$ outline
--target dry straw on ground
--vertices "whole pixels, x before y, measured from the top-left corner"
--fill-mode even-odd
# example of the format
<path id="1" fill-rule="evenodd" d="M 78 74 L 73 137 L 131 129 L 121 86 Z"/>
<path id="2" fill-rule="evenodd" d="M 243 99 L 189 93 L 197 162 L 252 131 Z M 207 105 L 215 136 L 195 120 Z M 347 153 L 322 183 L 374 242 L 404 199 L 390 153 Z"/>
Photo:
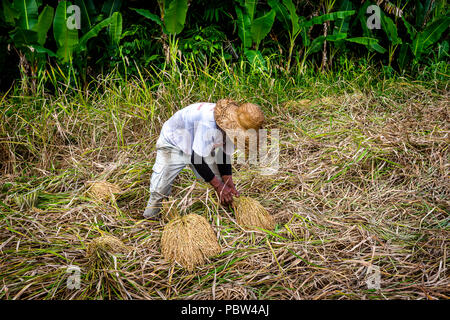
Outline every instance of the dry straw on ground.
<path id="1" fill-rule="evenodd" d="M 226 283 L 228 284 L 218 285 L 212 288 L 213 289 L 209 288 L 193 295 L 185 297 L 185 299 L 192 300 L 255 300 L 258 298 L 253 291 L 247 287 L 243 285 L 231 283 Z"/>
<path id="2" fill-rule="evenodd" d="M 113 198 L 114 194 L 118 193 L 122 192 L 121 191 L 120 187 L 116 185 L 106 181 L 99 181 L 92 183 L 88 190 L 88 194 L 95 200 L 103 201 L 107 201 L 112 198 Z"/>
<path id="3" fill-rule="evenodd" d="M 379 89 L 359 93 L 345 83 L 346 93 L 316 100 L 316 92 L 301 91 L 301 95 L 312 100 L 284 105 L 283 101 L 296 96 L 300 90 L 276 98 L 268 88 L 265 94 L 266 106 L 273 109 L 268 120 L 268 128 L 280 128 L 280 169 L 276 175 L 261 175 L 248 164 L 237 165 L 234 175 L 240 192 L 265 202 L 264 207 L 271 212 L 281 228 L 271 234 L 256 232 L 246 233 L 234 223 L 226 210 L 218 206 L 217 199 L 210 188 L 202 184 L 193 185 L 194 175 L 186 170 L 178 177 L 173 189 L 173 196 L 190 209 L 190 213 L 198 214 L 214 222 L 214 230 L 219 233 L 223 251 L 214 261 L 190 273 L 178 267 L 170 274 L 170 265 L 161 253 L 161 221 L 141 218 L 148 196 L 151 162 L 162 121 L 145 121 L 135 116 L 140 113 L 141 95 L 125 108 L 117 108 L 117 116 L 124 121 L 123 137 L 126 148 L 118 148 L 108 106 L 119 106 L 112 101 L 87 99 L 87 103 L 103 113 L 90 114 L 84 107 L 76 113 L 62 112 L 56 116 L 64 132 L 78 139 L 78 144 L 55 144 L 58 132 L 45 121 L 30 124 L 13 115 L 4 119 L 8 134 L 3 137 L 11 151 L 10 166 L 16 170 L 0 176 L 0 255 L 0 299 L 208 299 L 213 298 L 272 299 L 449 299 L 450 189 L 448 181 L 450 171 L 448 139 L 450 135 L 449 92 L 431 90 L 414 84 L 386 82 Z M 92 282 L 85 281 L 83 270 L 80 290 L 68 290 L 66 284 L 68 263 L 80 265 L 87 260 L 81 241 L 90 242 L 94 226 L 100 226 L 133 248 L 133 259 L 118 259 L 117 268 L 110 267 L 103 272 L 96 272 Z M 129 160 L 111 172 L 108 181 L 117 181 L 128 190 L 114 203 L 107 202 L 99 205 L 86 201 L 79 191 L 85 180 L 99 174 L 93 163 L 107 165 L 125 157 Z M 38 210 L 21 208 L 14 197 L 39 188 Z M 170 96 L 162 92 L 154 102 L 161 120 L 169 118 Z M 196 100 L 204 91 L 194 94 L 190 83 L 181 87 L 177 96 L 185 97 L 180 106 Z M 380 289 L 368 289 L 369 267 L 379 267 L 381 278 Z M 124 94 L 133 94 L 138 86 L 106 91 L 105 97 L 122 102 Z M 35 132 L 37 127 L 52 143 L 52 148 L 19 132 Z M 46 105 L 62 104 L 74 108 L 73 95 L 64 95 Z M 44 152 L 26 157 L 15 149 L 33 143 L 30 149 Z M 66 159 L 63 169 L 58 168 L 59 159 Z M 124 215 L 115 215 L 118 207 Z M 12 105 L 6 100 L 5 109 Z M 316 87 L 327 85 L 319 82 Z"/>
<path id="4" fill-rule="evenodd" d="M 251 229 L 256 229 L 260 228 L 268 230 L 273 230 L 275 227 L 275 223 L 274 219 L 264 207 L 256 200 L 249 197 L 241 196 L 234 199 L 234 204 L 233 204 L 235 211 L 236 219 L 239 225 Z"/>
<path id="5" fill-rule="evenodd" d="M 220 253 L 222 249 L 215 235 L 211 226 L 205 218 L 196 214 L 190 214 L 183 216 L 179 216 L 168 223 L 165 227 L 162 233 L 161 244 L 161 251 L 166 260 L 171 261 L 175 261 L 185 268 L 189 271 L 193 271 L 195 267 L 203 264 L 211 257 Z"/>

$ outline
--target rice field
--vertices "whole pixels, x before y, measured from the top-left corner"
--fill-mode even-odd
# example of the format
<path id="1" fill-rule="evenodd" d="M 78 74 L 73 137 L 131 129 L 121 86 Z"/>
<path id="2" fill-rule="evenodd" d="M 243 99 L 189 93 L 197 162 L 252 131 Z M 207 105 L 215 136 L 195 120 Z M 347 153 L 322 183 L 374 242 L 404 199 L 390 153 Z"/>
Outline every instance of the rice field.
<path id="1" fill-rule="evenodd" d="M 125 83 L 112 77 L 97 80 L 89 92 L 62 92 L 51 96 L 44 94 L 32 97 L 14 92 L 0 99 L 0 299 L 404 299 L 448 299 L 450 295 L 448 262 L 450 190 L 449 141 L 450 125 L 449 92 L 446 87 L 427 86 L 402 79 L 379 80 L 355 74 L 347 79 L 306 78 L 301 81 L 260 76 L 246 77 L 217 74 L 162 75 L 153 82 L 135 78 Z M 179 108 L 198 101 L 214 101 L 225 96 L 260 104 L 268 120 L 267 128 L 280 129 L 279 171 L 273 175 L 261 175 L 256 165 L 244 164 L 234 166 L 234 180 L 241 195 L 257 199 L 276 221 L 275 231 L 249 230 L 238 224 L 233 210 L 220 206 L 212 188 L 198 181 L 189 169 L 184 170 L 173 186 L 172 200 L 180 214 L 198 213 L 210 223 L 222 249 L 221 253 L 191 271 L 164 259 L 161 252 L 161 235 L 167 221 L 163 219 L 144 219 L 142 215 L 149 193 L 150 176 L 155 156 L 155 144 L 162 124 Z M 92 262 L 92 246 L 100 236 L 112 236 L 120 240 L 126 250 L 107 250 Z M 107 182 L 110 197 L 101 197 L 92 188 L 94 182 Z M 79 270 L 80 282 L 76 288 L 69 286 L 74 269 Z M 373 286 L 374 274 L 379 280 L 378 287 Z"/>

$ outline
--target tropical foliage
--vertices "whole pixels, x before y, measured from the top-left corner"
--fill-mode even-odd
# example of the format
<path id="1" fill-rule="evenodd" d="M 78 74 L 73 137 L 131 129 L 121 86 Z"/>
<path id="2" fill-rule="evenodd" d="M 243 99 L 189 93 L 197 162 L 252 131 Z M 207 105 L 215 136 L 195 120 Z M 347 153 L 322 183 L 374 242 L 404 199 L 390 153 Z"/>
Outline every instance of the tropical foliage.
<path id="1" fill-rule="evenodd" d="M 287 73 L 304 72 L 306 67 L 316 67 L 325 70 L 333 69 L 341 59 L 365 59 L 382 65 L 386 71 L 413 75 L 431 65 L 439 69 L 439 73 L 447 75 L 447 62 L 449 54 L 448 30 L 450 22 L 449 8 L 446 1 L 417 0 L 379 1 L 325 0 L 316 2 L 288 0 L 239 0 L 210 3 L 204 0 L 159 0 L 154 2 L 109 0 L 100 4 L 91 0 L 57 1 L 27 0 L 2 0 L 0 15 L 0 41 L 2 58 L 17 62 L 13 65 L 3 66 L 1 71 L 12 70 L 8 74 L 20 79 L 31 79 L 32 89 L 36 91 L 36 85 L 49 79 L 54 83 L 61 80 L 85 85 L 90 81 L 88 77 L 118 67 L 123 75 L 138 74 L 139 68 L 181 67 L 185 58 L 191 57 L 201 65 L 206 66 L 224 59 L 230 62 L 242 61 L 254 70 L 267 71 L 267 59 L 277 60 L 277 68 Z M 372 29 L 369 20 L 378 22 L 378 27 Z M 3 81 L 3 88 L 7 84 L 12 82 Z"/>

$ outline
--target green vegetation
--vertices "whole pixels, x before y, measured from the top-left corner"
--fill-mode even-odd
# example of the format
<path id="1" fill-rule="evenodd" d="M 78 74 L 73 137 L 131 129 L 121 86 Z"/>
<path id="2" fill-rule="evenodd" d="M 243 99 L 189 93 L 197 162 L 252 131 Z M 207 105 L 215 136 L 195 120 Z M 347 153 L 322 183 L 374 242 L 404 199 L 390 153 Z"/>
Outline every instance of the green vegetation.
<path id="1" fill-rule="evenodd" d="M 194 55 L 198 67 L 218 67 L 223 59 L 230 63 L 247 63 L 249 68 L 267 72 L 267 60 L 286 76 L 305 72 L 306 67 L 325 71 L 338 70 L 343 62 L 363 59 L 374 65 L 380 65 L 388 76 L 393 74 L 448 81 L 447 65 L 449 46 L 447 33 L 450 22 L 449 8 L 446 1 L 377 1 L 378 11 L 373 9 L 374 3 L 370 1 L 328 0 L 316 2 L 285 0 L 241 0 L 211 3 L 204 0 L 191 1 L 183 0 L 135 1 L 107 0 L 100 5 L 91 0 L 63 1 L 17 0 L 2 0 L 0 15 L 0 45 L 4 59 L 15 59 L 16 64 L 2 66 L 0 72 L 11 70 L 12 77 L 3 80 L 2 87 L 5 92 L 16 77 L 21 79 L 26 90 L 56 92 L 61 82 L 84 89 L 92 79 L 117 67 L 125 80 L 129 75 L 139 76 L 139 69 L 174 69 L 192 61 Z"/>

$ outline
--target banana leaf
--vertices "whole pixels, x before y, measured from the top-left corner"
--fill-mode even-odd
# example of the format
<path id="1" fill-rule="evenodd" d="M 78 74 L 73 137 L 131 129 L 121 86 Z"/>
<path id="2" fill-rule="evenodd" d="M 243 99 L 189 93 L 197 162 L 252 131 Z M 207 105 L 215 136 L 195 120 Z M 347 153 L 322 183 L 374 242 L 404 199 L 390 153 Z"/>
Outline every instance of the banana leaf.
<path id="1" fill-rule="evenodd" d="M 173 35 L 178 34 L 183 30 L 185 23 L 186 16 L 188 8 L 187 4 L 187 0 L 172 0 L 169 4 L 169 6 L 165 8 L 164 21 L 165 26 L 168 33 Z"/>
<path id="2" fill-rule="evenodd" d="M 89 30 L 90 30 L 94 22 L 93 19 L 95 19 L 96 11 L 95 6 L 92 0 L 74 0 L 75 5 L 79 6 L 80 7 L 81 19 L 83 22 L 81 25 L 81 29 L 83 33 L 85 33 Z"/>
<path id="3" fill-rule="evenodd" d="M 409 34 L 411 41 L 414 40 L 417 34 L 417 32 L 415 28 L 409 23 L 408 23 L 404 17 L 403 15 L 402 18 L 402 19 L 406 28 L 408 34 Z"/>
<path id="4" fill-rule="evenodd" d="M 381 27 L 385 32 L 390 42 L 395 45 L 397 44 L 401 44 L 402 40 L 399 38 L 397 30 L 397 26 L 395 24 L 392 19 L 390 19 L 387 15 L 382 12 L 381 13 Z"/>
<path id="5" fill-rule="evenodd" d="M 450 24 L 450 17 L 446 16 L 433 22 L 426 27 L 422 32 L 418 33 L 412 44 L 412 51 L 415 57 L 419 58 L 422 53 L 427 50 L 429 46 L 430 46 L 440 39 L 441 35 L 447 30 Z"/>
<path id="6" fill-rule="evenodd" d="M 299 17 L 296 12 L 296 8 L 294 4 L 293 5 L 292 0 L 283 0 L 283 2 L 284 6 L 288 9 L 289 13 L 290 20 L 292 25 L 292 31 L 293 35 L 296 35 L 300 30 L 299 21 Z"/>
<path id="7" fill-rule="evenodd" d="M 349 15 L 348 17 L 339 19 L 336 20 L 335 25 L 333 29 L 333 34 L 340 33 L 347 33 L 349 29 Z M 341 4 L 339 11 L 351 11 L 352 9 L 352 3 L 348 0 L 344 0 Z"/>
<path id="8" fill-rule="evenodd" d="M 378 39 L 373 38 L 369 37 L 355 37 L 351 38 L 347 38 L 346 41 L 352 42 L 364 45 L 369 46 L 373 49 L 382 54 L 386 52 L 386 49 L 379 45 Z"/>
<path id="9" fill-rule="evenodd" d="M 21 47 L 28 46 L 34 44 L 36 44 L 38 39 L 38 35 L 36 31 L 19 28 L 17 28 L 12 32 L 10 34 L 11 38 L 13 41 L 16 47 Z"/>
<path id="10" fill-rule="evenodd" d="M 267 69 L 266 63 L 260 51 L 258 50 L 254 50 L 244 49 L 244 53 L 247 58 L 247 59 L 254 69 L 258 69 L 262 71 L 266 71 Z"/>
<path id="11" fill-rule="evenodd" d="M 334 21 L 338 19 L 343 19 L 349 16 L 354 15 L 356 11 L 354 10 L 351 10 L 347 11 L 339 11 L 326 14 L 319 16 L 317 16 L 311 19 L 304 22 L 304 23 L 300 24 L 300 27 L 304 28 L 308 28 L 316 24 L 322 24 L 327 21 Z"/>
<path id="12" fill-rule="evenodd" d="M 316 38 L 312 41 L 310 46 L 307 49 L 308 54 L 310 54 L 315 53 L 321 50 L 323 45 L 324 41 L 337 41 L 345 39 L 348 35 L 345 33 L 336 33 L 338 34 L 334 34 L 326 36 L 320 36 Z"/>
<path id="13" fill-rule="evenodd" d="M 237 6 L 235 8 L 237 16 L 238 30 L 238 35 L 240 38 L 244 46 L 244 48 L 250 48 L 252 44 L 251 31 L 251 22 L 250 17 L 246 14 L 243 13 L 241 9 Z"/>
<path id="14" fill-rule="evenodd" d="M 274 22 L 275 16 L 275 10 L 271 10 L 270 12 L 256 19 L 254 19 L 252 23 L 250 28 L 252 39 L 255 43 L 256 45 L 256 49 L 258 49 L 260 43 L 267 35 L 270 31 Z"/>
<path id="15" fill-rule="evenodd" d="M 8 0 L 2 0 L 3 13 L 4 17 L 6 23 L 14 26 L 15 24 L 15 20 L 19 18 L 19 11 L 14 8 Z"/>
<path id="16" fill-rule="evenodd" d="M 53 7 L 46 5 L 40 14 L 38 18 L 38 22 L 37 23 L 33 28 L 33 30 L 37 32 L 37 36 L 38 36 L 37 40 L 40 45 L 42 46 L 44 45 L 46 41 L 47 33 L 51 26 L 53 21 L 54 11 Z"/>
<path id="17" fill-rule="evenodd" d="M 162 29 L 164 33 L 168 34 L 168 32 L 165 27 L 165 26 L 160 17 L 155 14 L 151 13 L 149 10 L 145 9 L 130 8 L 131 10 L 135 10 L 134 11 L 148 19 L 149 19 L 158 24 Z"/>
<path id="18" fill-rule="evenodd" d="M 13 5 L 14 9 L 18 11 L 19 15 L 19 19 L 16 25 L 22 29 L 31 30 L 38 21 L 38 6 L 36 0 L 14 0 Z"/>
<path id="19" fill-rule="evenodd" d="M 254 16 L 257 2 L 257 0 L 245 0 L 244 4 L 248 15 L 249 15 L 250 21 L 252 21 L 254 20 Z"/>
<path id="20" fill-rule="evenodd" d="M 69 29 L 67 25 L 67 9 L 72 3 L 65 1 L 61 1 L 58 5 L 56 10 L 55 15 L 53 22 L 53 29 L 54 37 L 58 47 L 57 54 L 60 60 L 61 60 L 65 63 L 71 61 L 72 57 L 73 51 L 78 44 L 78 29 Z"/>
<path id="21" fill-rule="evenodd" d="M 121 14 L 118 12 L 114 12 L 112 16 L 108 18 L 105 19 L 96 25 L 90 30 L 80 38 L 79 44 L 76 48 L 76 52 L 79 53 L 87 49 L 87 42 L 92 38 L 98 36 L 99 32 L 104 28 L 108 26 L 116 19 L 118 19 L 117 16 Z"/>
<path id="22" fill-rule="evenodd" d="M 114 13 L 111 18 L 112 18 L 111 23 L 109 27 L 109 32 L 111 39 L 112 44 L 117 45 L 119 44 L 122 34 L 122 16 L 120 12 L 114 12 Z"/>
<path id="23" fill-rule="evenodd" d="M 271 8 L 276 11 L 276 17 L 283 25 L 286 30 L 290 30 L 290 17 L 288 12 L 285 6 L 280 3 L 279 0 L 268 0 L 268 3 Z"/>
<path id="24" fill-rule="evenodd" d="M 30 46 L 35 49 L 35 51 L 39 53 L 43 53 L 47 54 L 52 57 L 57 57 L 57 54 L 50 50 L 39 45 L 38 45 L 35 44 Z"/>

